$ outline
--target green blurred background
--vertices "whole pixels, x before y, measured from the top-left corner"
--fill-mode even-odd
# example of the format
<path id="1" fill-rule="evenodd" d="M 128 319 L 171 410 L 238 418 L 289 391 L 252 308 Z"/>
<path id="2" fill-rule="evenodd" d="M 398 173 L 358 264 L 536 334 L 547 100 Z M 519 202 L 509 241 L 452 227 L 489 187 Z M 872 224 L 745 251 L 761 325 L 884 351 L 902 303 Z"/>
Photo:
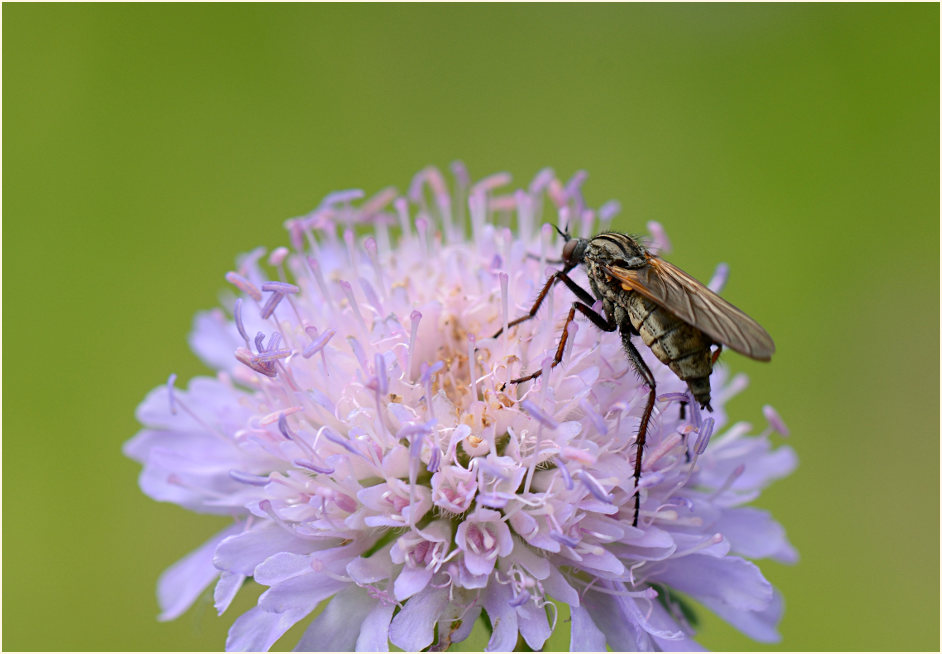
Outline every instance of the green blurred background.
<path id="1" fill-rule="evenodd" d="M 671 260 L 703 279 L 723 260 L 733 269 L 725 294 L 760 320 L 774 336 L 779 350 L 770 366 L 727 354 L 726 364 L 751 376 L 751 387 L 731 404 L 732 416 L 764 426 L 760 406 L 771 402 L 785 418 L 801 462 L 796 474 L 769 489 L 758 502 L 780 518 L 803 559 L 794 567 L 762 563 L 787 600 L 780 650 L 936 650 L 939 645 L 939 286 L 939 5 L 913 5 L 61 5 L 3 6 L 5 405 L 3 451 L 3 647 L 8 650 L 193 650 L 222 648 L 227 627 L 251 597 L 220 619 L 205 601 L 175 622 L 158 624 L 154 587 L 159 573 L 218 529 L 220 521 L 146 499 L 135 483 L 139 468 L 119 451 L 136 429 L 134 407 L 173 371 L 183 380 L 206 371 L 185 344 L 195 311 L 213 306 L 236 254 L 260 245 L 288 244 L 281 222 L 311 208 L 331 189 L 405 187 L 420 167 L 463 159 L 475 177 L 506 169 L 523 185 L 546 164 L 566 178 L 581 167 L 589 171 L 586 195 L 593 205 L 617 197 L 625 207 L 616 226 L 640 232 L 649 219 L 661 220 L 674 244 Z M 759 646 L 713 618 L 707 619 L 699 639 L 712 649 L 753 649 Z"/>

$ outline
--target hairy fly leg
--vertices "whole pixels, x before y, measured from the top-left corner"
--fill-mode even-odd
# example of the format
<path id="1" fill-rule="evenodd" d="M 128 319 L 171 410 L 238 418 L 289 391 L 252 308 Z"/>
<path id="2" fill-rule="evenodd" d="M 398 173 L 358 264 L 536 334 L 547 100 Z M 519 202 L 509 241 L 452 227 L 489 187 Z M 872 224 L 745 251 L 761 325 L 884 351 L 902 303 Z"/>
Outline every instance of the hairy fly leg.
<path id="1" fill-rule="evenodd" d="M 637 449 L 634 474 L 635 492 L 634 515 L 632 525 L 637 527 L 640 509 L 640 491 L 639 486 L 642 469 L 642 460 L 647 431 L 656 398 L 656 386 L 654 376 L 643 360 L 639 352 L 631 341 L 631 330 L 624 324 L 621 330 L 623 344 L 630 361 L 635 369 L 649 388 L 649 396 L 642 416 L 636 441 Z"/>

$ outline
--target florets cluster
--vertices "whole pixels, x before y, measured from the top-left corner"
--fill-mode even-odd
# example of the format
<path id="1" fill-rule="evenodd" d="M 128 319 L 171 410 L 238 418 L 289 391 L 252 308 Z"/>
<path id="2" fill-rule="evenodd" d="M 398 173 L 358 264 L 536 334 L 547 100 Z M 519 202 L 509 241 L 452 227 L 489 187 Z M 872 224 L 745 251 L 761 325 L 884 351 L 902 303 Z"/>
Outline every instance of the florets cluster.
<path id="1" fill-rule="evenodd" d="M 471 185 L 462 166 L 455 165 L 454 193 L 434 167 L 419 172 L 405 198 L 389 188 L 366 200 L 358 190 L 331 194 L 310 214 L 286 221 L 292 247 L 246 254 L 226 277 L 235 291 L 218 309 L 197 315 L 191 346 L 217 373 L 176 389 L 175 378 L 151 392 L 137 411 L 144 428 L 124 449 L 144 466 L 140 485 L 149 496 L 200 512 L 232 515 L 235 523 L 166 572 L 158 585 L 163 619 L 178 617 L 213 581 L 216 610 L 223 613 L 248 577 L 267 588 L 255 607 L 234 622 L 226 645 L 229 650 L 267 650 L 296 622 L 310 620 L 299 649 L 331 650 L 442 649 L 465 638 L 482 615 L 490 632 L 489 649 L 540 648 L 557 624 L 559 607 L 569 606 L 573 650 L 694 649 L 685 598 L 696 600 L 757 640 L 775 640 L 782 600 L 748 557 L 791 561 L 795 555 L 778 524 L 764 512 L 747 506 L 767 483 L 790 472 L 796 461 L 790 448 L 771 449 L 769 435 L 785 427 L 769 407 L 770 428 L 755 437 L 744 422 L 728 425 L 723 403 L 746 383 L 718 368 L 713 378 L 715 413 L 702 416 L 692 401 L 683 419 L 679 404 L 690 401 L 685 384 L 645 351 L 660 394 L 647 442 L 640 488 L 632 480 L 635 436 L 648 391 L 632 372 L 617 334 L 603 333 L 585 322 L 574 324 L 562 364 L 550 369 L 561 322 L 572 301 L 565 287 L 553 289 L 536 318 L 491 337 L 527 309 L 550 272 L 560 246 L 548 221 L 588 236 L 604 228 L 619 208 L 615 202 L 590 210 L 580 191 L 583 173 L 563 185 L 546 169 L 526 188 L 507 193 L 508 175 L 494 175 Z M 517 386 L 508 380 L 543 367 L 541 379 Z M 641 495 L 640 522 L 632 527 L 635 492 Z M 667 244 L 659 225 L 651 225 L 656 248 Z"/>

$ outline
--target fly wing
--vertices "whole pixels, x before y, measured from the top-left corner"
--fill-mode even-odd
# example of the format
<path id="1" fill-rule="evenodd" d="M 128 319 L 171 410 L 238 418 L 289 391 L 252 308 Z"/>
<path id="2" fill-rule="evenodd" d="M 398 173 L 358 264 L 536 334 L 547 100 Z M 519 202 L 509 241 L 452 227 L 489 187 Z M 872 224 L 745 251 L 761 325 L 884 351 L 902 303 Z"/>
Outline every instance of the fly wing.
<path id="1" fill-rule="evenodd" d="M 649 256 L 649 265 L 638 269 L 628 269 L 612 265 L 604 266 L 605 270 L 621 283 L 623 289 L 637 292 L 661 306 L 706 334 L 715 342 L 720 343 L 739 353 L 754 359 L 768 361 L 775 350 L 773 341 L 767 332 L 750 317 L 680 269 L 657 257 Z"/>

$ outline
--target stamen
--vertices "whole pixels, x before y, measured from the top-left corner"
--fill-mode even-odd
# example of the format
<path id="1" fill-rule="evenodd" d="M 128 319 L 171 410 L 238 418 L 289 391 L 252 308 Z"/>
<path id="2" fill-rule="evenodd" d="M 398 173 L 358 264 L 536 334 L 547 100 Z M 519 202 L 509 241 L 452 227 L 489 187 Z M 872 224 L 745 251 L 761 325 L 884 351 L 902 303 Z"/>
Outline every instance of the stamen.
<path id="1" fill-rule="evenodd" d="M 397 190 L 391 186 L 383 189 L 370 198 L 363 203 L 360 210 L 364 217 L 371 217 L 378 213 L 397 197 Z"/>
<path id="2" fill-rule="evenodd" d="M 527 398 L 519 403 L 519 406 L 527 413 L 541 424 L 551 429 L 554 429 L 558 427 L 558 423 Z"/>
<path id="3" fill-rule="evenodd" d="M 314 257 L 308 256 L 306 259 L 312 275 L 317 283 L 322 296 L 327 302 L 332 312 L 335 307 L 324 278 L 320 265 Z"/>
<path id="4" fill-rule="evenodd" d="M 353 201 L 363 198 L 365 195 L 365 191 L 358 189 L 348 189 L 329 193 L 321 202 L 320 207 L 331 207 L 340 204 L 348 204 Z"/>
<path id="5" fill-rule="evenodd" d="M 408 238 L 412 236 L 410 218 L 408 210 L 408 203 L 406 199 L 402 197 L 400 197 L 395 200 L 394 205 L 398 216 L 403 237 Z"/>
<path id="6" fill-rule="evenodd" d="M 429 230 L 429 222 L 423 215 L 419 215 L 415 220 L 416 227 L 419 237 L 423 256 L 428 258 L 430 253 L 429 250 L 428 234 Z"/>
<path id="7" fill-rule="evenodd" d="M 662 402 L 683 401 L 689 401 L 689 397 L 687 393 L 672 392 L 663 394 L 657 397 L 657 400 Z"/>
<path id="8" fill-rule="evenodd" d="M 230 478 L 238 482 L 261 487 L 267 486 L 270 481 L 268 477 L 247 473 L 236 470 L 229 470 L 228 474 Z"/>
<path id="9" fill-rule="evenodd" d="M 602 416 L 593 409 L 586 398 L 581 398 L 579 405 L 580 407 L 593 424 L 599 434 L 603 436 L 608 435 L 608 428 Z"/>
<path id="10" fill-rule="evenodd" d="M 315 340 L 306 346 L 302 352 L 302 356 L 305 358 L 309 358 L 318 352 L 322 350 L 333 337 L 335 334 L 335 330 L 329 329 L 322 334 Z"/>
<path id="11" fill-rule="evenodd" d="M 574 486 L 572 477 L 563 461 L 558 457 L 554 457 L 553 462 L 562 475 L 565 487 L 569 490 L 572 490 Z"/>
<path id="12" fill-rule="evenodd" d="M 359 456 L 363 456 L 360 451 L 355 448 L 350 442 L 334 432 L 333 430 L 328 427 L 323 427 L 322 429 L 325 436 L 328 440 L 342 447 L 351 453 Z"/>
<path id="13" fill-rule="evenodd" d="M 476 342 L 476 336 L 472 333 L 468 333 L 468 361 L 469 377 L 471 396 L 475 401 L 478 397 L 477 384 L 475 376 L 475 366 L 476 360 L 475 356 Z"/>
<path id="14" fill-rule="evenodd" d="M 278 418 L 278 426 L 280 431 L 285 438 L 289 440 L 295 441 L 298 437 L 291 431 L 287 421 L 286 413 L 282 412 Z"/>
<path id="15" fill-rule="evenodd" d="M 486 200 L 484 195 L 480 193 L 472 193 L 469 198 L 468 202 L 472 226 L 472 234 L 474 243 L 479 247 L 483 237 L 483 230 L 487 221 L 486 208 Z"/>
<path id="16" fill-rule="evenodd" d="M 421 312 L 415 310 L 410 314 L 411 326 L 411 333 L 409 346 L 408 365 L 408 370 L 410 375 L 413 368 L 413 362 L 416 345 L 416 339 L 419 325 L 422 318 Z"/>
<path id="17" fill-rule="evenodd" d="M 368 331 L 366 323 L 361 313 L 356 299 L 351 284 L 345 280 L 339 280 L 338 282 L 354 313 L 360 326 L 362 327 L 364 331 Z"/>
<path id="18" fill-rule="evenodd" d="M 177 378 L 177 373 L 172 373 L 168 378 L 167 384 L 169 407 L 171 415 L 176 415 L 177 411 L 176 411 L 174 387 L 174 384 Z"/>
<path id="19" fill-rule="evenodd" d="M 289 231 L 289 239 L 294 249 L 298 252 L 303 252 L 304 246 L 304 236 L 303 227 L 300 220 L 296 218 L 293 218 L 285 221 L 284 226 Z"/>
<path id="20" fill-rule="evenodd" d="M 509 294 L 508 292 L 509 276 L 506 272 L 500 272 L 498 275 L 500 285 L 501 293 L 502 321 L 502 333 L 506 334 L 508 330 L 509 314 Z"/>
<path id="21" fill-rule="evenodd" d="M 555 176 L 555 172 L 552 168 L 546 167 L 539 171 L 532 180 L 528 188 L 529 194 L 535 197 L 547 187 Z"/>
<path id="22" fill-rule="evenodd" d="M 551 530 L 550 533 L 550 537 L 564 545 L 574 548 L 579 545 L 580 541 L 578 539 L 565 535 L 562 533 L 555 530 Z"/>
<path id="23" fill-rule="evenodd" d="M 256 361 L 255 360 L 255 355 L 247 349 L 243 347 L 238 347 L 235 352 L 235 358 L 240 362 L 256 372 L 271 378 L 275 378 L 277 375 L 277 371 L 263 365 Z"/>
<path id="24" fill-rule="evenodd" d="M 694 450 L 697 455 L 702 455 L 708 444 L 714 428 L 714 419 L 711 417 L 707 417 L 700 429 L 700 432 L 695 444 Z"/>
<path id="25" fill-rule="evenodd" d="M 267 319 L 271 317 L 276 307 L 285 296 L 281 293 L 275 291 L 269 298 L 263 308 L 261 315 L 263 319 Z"/>
<path id="26" fill-rule="evenodd" d="M 649 248 L 656 253 L 668 253 L 671 249 L 671 244 L 663 227 L 658 221 L 648 221 L 647 227 L 652 237 L 650 243 Z"/>
<path id="27" fill-rule="evenodd" d="M 699 429 L 702 425 L 702 419 L 700 407 L 697 401 L 694 400 L 689 403 L 689 407 L 691 410 L 691 416 L 693 424 Z"/>
<path id="28" fill-rule="evenodd" d="M 242 298 L 237 298 L 234 307 L 234 320 L 238 331 L 247 346 L 250 346 L 250 341 L 244 326 L 242 318 Z"/>
<path id="29" fill-rule="evenodd" d="M 611 200 L 600 207 L 598 211 L 598 214 L 600 222 L 600 229 L 603 231 L 607 230 L 610 226 L 612 220 L 621 210 L 621 204 L 616 200 Z"/>
<path id="30" fill-rule="evenodd" d="M 429 463 L 427 467 L 427 471 L 434 473 L 438 471 L 440 466 L 441 458 L 441 450 L 437 445 L 433 445 L 431 450 L 431 454 Z"/>
<path id="31" fill-rule="evenodd" d="M 729 275 L 729 266 L 725 263 L 719 263 L 716 268 L 712 277 L 707 286 L 711 290 L 715 293 L 720 293 L 725 286 Z"/>
<path id="32" fill-rule="evenodd" d="M 283 349 L 279 350 L 270 350 L 257 354 L 254 358 L 255 361 L 261 363 L 268 363 L 287 358 L 292 352 L 288 349 Z"/>
<path id="33" fill-rule="evenodd" d="M 224 276 L 227 281 L 235 286 L 244 293 L 253 298 L 256 302 L 261 301 L 262 297 L 263 297 L 261 292 L 254 284 L 244 277 L 234 272 L 229 272 Z"/>
<path id="34" fill-rule="evenodd" d="M 284 294 L 296 294 L 300 293 L 300 288 L 293 284 L 277 281 L 271 281 L 263 283 L 262 291 Z"/>
<path id="35" fill-rule="evenodd" d="M 368 258 L 373 269 L 376 281 L 384 300 L 387 298 L 385 285 L 383 280 L 382 269 L 379 262 L 378 255 L 378 248 L 376 239 L 371 236 L 365 239 L 363 244 L 364 248 L 367 252 Z"/>
<path id="36" fill-rule="evenodd" d="M 788 436 L 790 431 L 775 409 L 770 405 L 764 405 L 762 409 L 765 416 L 772 430 L 784 436 Z"/>
<path id="37" fill-rule="evenodd" d="M 512 181 L 512 177 L 509 173 L 504 172 L 493 174 L 482 179 L 471 187 L 470 194 L 472 196 L 479 194 L 484 195 L 495 189 L 508 184 Z"/>
<path id="38" fill-rule="evenodd" d="M 377 378 L 377 389 L 380 396 L 384 396 L 389 392 L 388 381 L 385 359 L 382 354 L 376 353 L 374 357 L 374 366 Z"/>
<path id="39" fill-rule="evenodd" d="M 739 464 L 719 488 L 710 495 L 711 499 L 714 499 L 721 495 L 732 487 L 736 480 L 742 475 L 745 470 L 745 464 Z"/>
<path id="40" fill-rule="evenodd" d="M 270 254 L 268 262 L 271 267 L 278 267 L 282 264 L 289 253 L 288 249 L 284 247 L 278 247 Z"/>
<path id="41" fill-rule="evenodd" d="M 609 493 L 605 491 L 600 482 L 589 473 L 584 470 L 579 470 L 576 473 L 587 489 L 596 499 L 610 504 L 613 503 L 613 496 Z"/>
<path id="42" fill-rule="evenodd" d="M 356 270 L 359 266 L 357 250 L 355 244 L 355 234 L 352 228 L 348 228 L 343 231 L 344 242 L 346 243 L 348 257 L 352 270 Z"/>
<path id="43" fill-rule="evenodd" d="M 594 228 L 595 216 L 594 211 L 588 210 L 581 212 L 580 216 L 581 218 L 581 238 L 591 238 L 595 232 Z"/>
<path id="44" fill-rule="evenodd" d="M 365 279 L 361 277 L 358 280 L 360 287 L 367 301 L 368 305 L 374 309 L 377 316 L 381 316 L 383 313 L 383 307 L 371 284 Z"/>
<path id="45" fill-rule="evenodd" d="M 360 366 L 361 371 L 365 377 L 369 377 L 370 373 L 368 367 L 364 349 L 356 338 L 352 336 L 348 336 L 347 339 L 354 354 Z"/>
<path id="46" fill-rule="evenodd" d="M 311 462 L 297 459 L 292 462 L 295 465 L 312 471 L 321 474 L 329 475 L 335 473 L 335 468 L 323 466 L 319 466 Z"/>

